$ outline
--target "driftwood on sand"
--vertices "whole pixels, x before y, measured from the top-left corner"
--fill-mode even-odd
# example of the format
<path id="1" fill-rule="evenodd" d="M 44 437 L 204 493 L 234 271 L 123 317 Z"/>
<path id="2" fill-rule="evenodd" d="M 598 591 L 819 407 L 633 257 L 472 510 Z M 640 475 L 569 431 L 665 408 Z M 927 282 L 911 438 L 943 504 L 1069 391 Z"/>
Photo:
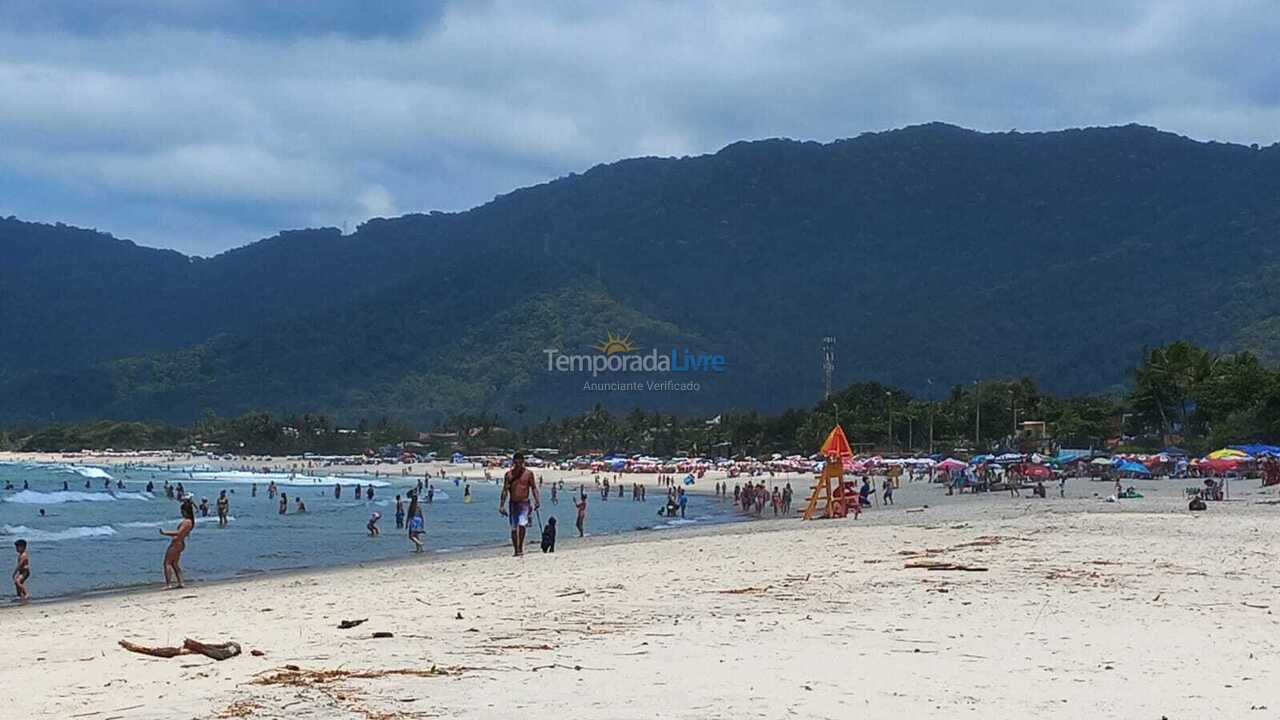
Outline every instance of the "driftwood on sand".
<path id="1" fill-rule="evenodd" d="M 924 560 L 918 560 L 905 563 L 904 567 L 908 569 L 923 569 L 931 571 L 954 571 L 977 572 L 987 572 L 986 567 L 968 565 L 960 563 L 942 561 Z"/>
<path id="2" fill-rule="evenodd" d="M 210 644 L 187 638 L 181 647 L 161 646 L 144 646 L 123 639 L 118 642 L 121 647 L 132 652 L 163 658 L 171 658 L 182 655 L 199 654 L 219 661 L 228 659 L 241 654 L 241 647 L 238 643 L 230 642 Z"/>

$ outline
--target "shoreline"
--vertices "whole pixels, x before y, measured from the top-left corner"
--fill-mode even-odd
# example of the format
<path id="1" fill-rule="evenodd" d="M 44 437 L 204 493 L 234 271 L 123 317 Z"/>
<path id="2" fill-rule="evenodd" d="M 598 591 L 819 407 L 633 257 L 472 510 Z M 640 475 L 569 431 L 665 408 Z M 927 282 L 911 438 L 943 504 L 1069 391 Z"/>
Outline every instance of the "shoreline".
<path id="1" fill-rule="evenodd" d="M 189 591 L 298 576 L 323 577 L 354 570 L 385 568 L 403 569 L 416 566 L 511 557 L 509 541 L 501 540 L 492 544 L 428 550 L 418 556 L 407 548 L 403 557 L 376 558 L 357 562 L 261 570 L 229 577 L 190 580 L 183 589 Z M 661 528 L 654 527 L 575 537 L 557 553 L 712 536 L 751 536 L 786 531 L 805 523 L 796 511 L 790 517 L 746 516 L 739 520 Z M 1018 503 L 1006 502 L 1003 493 L 973 495 L 975 504 L 995 495 L 995 502 L 979 506 L 976 511 L 1007 520 L 1027 516 L 1116 515 L 1166 516 L 1187 514 L 1183 505 L 1164 502 L 1153 506 L 1104 506 L 1093 497 L 1053 501 L 1021 499 Z M 975 509 L 960 505 L 905 507 L 900 511 L 866 510 L 860 519 L 821 519 L 812 521 L 815 527 L 847 523 L 854 526 L 918 528 L 931 529 L 963 521 Z M 49 607 L 92 599 L 165 593 L 162 580 L 152 582 L 94 589 L 59 596 L 37 597 L 26 606 Z M 1262 503 L 1248 498 L 1237 498 L 1215 503 L 1213 507 L 1232 508 L 1246 515 L 1280 501 Z M 540 554 L 537 547 L 536 540 L 531 534 L 525 548 L 529 555 Z M 0 605 L 0 612 L 22 608 L 18 604 Z"/>
<path id="2" fill-rule="evenodd" d="M 411 567 L 416 565 L 467 561 L 511 556 L 509 540 L 505 543 L 427 550 L 418 555 L 406 549 L 404 557 L 376 558 L 353 563 L 318 565 L 262 570 L 229 577 L 189 579 L 183 589 L 192 590 L 294 576 L 321 576 L 350 570 L 384 567 Z M 573 543 L 558 552 L 569 552 L 581 549 L 657 541 L 665 537 L 722 534 L 721 528 L 768 522 L 786 523 L 787 519 L 762 518 L 693 525 L 661 529 L 653 528 L 587 535 L 583 538 L 573 538 Z M 151 582 L 93 589 L 63 595 L 33 598 L 26 606 L 51 606 L 107 597 L 122 597 L 152 593 L 164 593 L 162 579 Z M 0 613 L 24 607 L 17 604 L 0 604 Z M 531 555 L 530 546 L 538 550 L 535 538 L 530 535 L 526 544 L 526 552 Z M 794 516 L 788 520 L 799 520 Z"/>
<path id="3" fill-rule="evenodd" d="M 692 522 L 674 527 L 662 525 L 663 517 L 656 525 L 616 530 L 578 539 L 570 530 L 559 539 L 562 551 L 574 546 L 608 546 L 613 544 L 650 542 L 665 537 L 683 537 L 717 534 L 754 533 L 767 526 L 787 527 L 787 523 L 797 519 L 804 504 L 807 477 L 787 476 L 749 478 L 777 485 L 790 481 L 797 490 L 791 517 L 774 518 L 767 509 L 762 517 L 741 513 L 726 500 L 723 508 L 731 518 L 700 524 Z M 944 496 L 939 485 L 919 481 L 903 484 L 898 491 L 900 504 L 890 508 L 879 506 L 867 511 L 856 522 L 869 525 L 926 525 L 931 518 L 986 511 L 992 507 L 1005 508 L 997 512 L 1008 512 L 1002 492 Z M 504 555 L 507 547 L 503 534 L 494 531 L 492 543 L 447 545 L 423 553 L 430 558 L 416 558 L 407 549 L 403 555 L 260 569 L 203 579 L 193 577 L 188 586 L 199 588 L 253 581 L 258 578 L 330 573 L 344 569 L 404 565 L 441 560 L 486 558 Z M 1073 492 L 1082 488 L 1091 494 L 1064 500 L 1052 497 L 1046 500 L 1021 499 L 1017 502 L 1030 502 L 1024 507 L 1051 512 L 1109 512 L 1130 510 L 1132 503 L 1110 505 L 1098 504 L 1109 483 L 1080 480 L 1072 481 Z M 32 605 L 50 605 L 106 596 L 116 597 L 158 591 L 162 583 L 158 580 L 109 585 L 43 597 L 36 595 Z M 1182 512 L 1181 496 L 1175 493 L 1182 481 L 1157 480 L 1140 483 L 1153 498 L 1137 506 L 1148 512 Z M 62 465 L 71 464 L 71 458 L 33 458 L 30 454 L 14 459 L 11 454 L 0 453 L 0 464 L 53 462 Z M 650 489 L 661 489 L 652 484 L 654 476 L 624 475 L 623 483 L 648 481 Z M 735 482 L 748 479 L 709 476 L 702 481 L 704 486 L 719 482 Z M 560 475 L 566 483 L 591 479 L 589 474 Z M 1227 502 L 1224 506 L 1249 501 L 1251 482 L 1241 496 Z M 74 463 L 86 467 L 96 467 L 89 458 L 81 457 Z M 690 491 L 708 498 L 715 497 L 709 488 L 702 492 L 690 487 Z M 530 535 L 530 544 L 537 550 L 536 533 Z M 395 530 L 383 532 L 394 543 Z M 1269 494 L 1264 488 L 1254 488 L 1260 496 Z M 416 476 L 405 476 L 406 483 L 416 480 Z M 475 472 L 483 472 L 483 468 L 468 468 Z M 428 547 L 432 534 L 428 526 Z M 556 481 L 554 474 L 547 482 Z"/>

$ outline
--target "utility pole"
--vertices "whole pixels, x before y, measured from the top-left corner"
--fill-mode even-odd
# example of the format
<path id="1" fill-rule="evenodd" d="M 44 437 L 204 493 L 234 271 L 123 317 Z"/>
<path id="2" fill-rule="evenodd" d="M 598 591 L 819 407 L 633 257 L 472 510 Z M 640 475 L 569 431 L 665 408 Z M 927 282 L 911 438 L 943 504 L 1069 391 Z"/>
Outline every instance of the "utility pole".
<path id="1" fill-rule="evenodd" d="M 1017 439 L 1017 418 L 1016 397 L 1013 388 L 1010 388 L 1009 392 L 1010 396 L 1010 402 L 1012 418 L 1011 438 Z"/>
<path id="2" fill-rule="evenodd" d="M 892 396 L 890 391 L 886 391 L 888 422 L 888 440 L 890 453 L 894 448 L 894 444 L 892 420 Z"/>
<path id="3" fill-rule="evenodd" d="M 832 379 L 835 366 L 835 354 L 836 338 L 833 336 L 825 336 L 821 342 L 821 348 L 823 355 L 823 368 L 825 380 L 825 392 L 824 399 L 830 399 L 832 392 Z"/>
<path id="4" fill-rule="evenodd" d="M 979 450 L 980 442 L 980 387 L 979 383 L 976 379 L 974 382 L 975 392 L 975 451 Z"/>
<path id="5" fill-rule="evenodd" d="M 934 410 L 932 402 L 929 407 L 929 454 L 934 455 Z"/>

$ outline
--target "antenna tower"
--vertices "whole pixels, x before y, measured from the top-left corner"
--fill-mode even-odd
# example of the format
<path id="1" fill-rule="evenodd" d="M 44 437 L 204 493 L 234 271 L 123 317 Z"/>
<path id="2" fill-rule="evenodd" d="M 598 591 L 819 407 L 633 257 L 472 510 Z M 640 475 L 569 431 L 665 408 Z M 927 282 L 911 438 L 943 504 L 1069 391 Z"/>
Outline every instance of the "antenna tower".
<path id="1" fill-rule="evenodd" d="M 824 374 L 825 384 L 825 392 L 824 399 L 829 399 L 832 393 L 832 379 L 835 366 L 835 354 L 836 338 L 833 336 L 827 336 L 822 339 L 821 348 L 823 355 L 823 361 L 822 365 Z"/>

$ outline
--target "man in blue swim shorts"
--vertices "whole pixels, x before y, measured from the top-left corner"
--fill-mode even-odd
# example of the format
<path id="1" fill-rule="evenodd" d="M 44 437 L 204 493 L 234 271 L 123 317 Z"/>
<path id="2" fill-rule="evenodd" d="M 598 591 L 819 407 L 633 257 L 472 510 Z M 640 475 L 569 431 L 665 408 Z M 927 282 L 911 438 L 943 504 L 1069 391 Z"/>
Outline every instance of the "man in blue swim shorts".
<path id="1" fill-rule="evenodd" d="M 534 475 L 525 465 L 524 456 L 517 452 L 513 457 L 512 468 L 505 473 L 499 503 L 499 513 L 507 516 L 510 524 L 512 545 L 515 556 L 522 556 L 527 527 L 529 523 L 531 513 L 540 507 L 540 500 Z"/>

